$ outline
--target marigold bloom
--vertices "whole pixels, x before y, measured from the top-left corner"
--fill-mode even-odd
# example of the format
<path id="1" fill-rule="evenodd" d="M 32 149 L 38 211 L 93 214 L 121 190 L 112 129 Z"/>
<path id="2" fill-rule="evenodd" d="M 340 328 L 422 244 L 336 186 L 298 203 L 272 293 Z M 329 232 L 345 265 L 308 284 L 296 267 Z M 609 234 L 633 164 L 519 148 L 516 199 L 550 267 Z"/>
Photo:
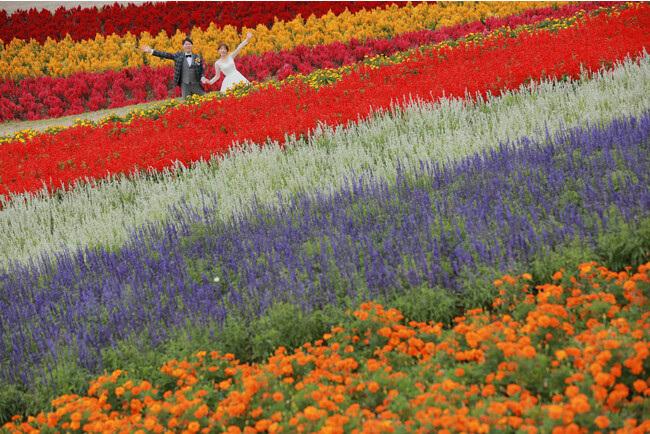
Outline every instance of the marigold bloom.
<path id="1" fill-rule="evenodd" d="M 569 385 L 571 386 L 566 387 L 565 391 L 565 395 L 568 397 L 572 397 L 576 396 L 579 392 L 579 388 L 578 387 L 574 385 Z"/>
<path id="2" fill-rule="evenodd" d="M 377 382 L 371 381 L 373 382 L 369 382 L 367 386 L 368 390 L 373 393 L 377 392 L 380 388 L 379 384 Z"/>
<path id="3" fill-rule="evenodd" d="M 251 411 L 251 417 L 256 418 L 260 416 L 263 412 L 263 411 L 262 407 L 257 407 L 257 408 Z"/>
<path id="4" fill-rule="evenodd" d="M 198 419 L 200 419 L 208 415 L 209 411 L 209 409 L 207 405 L 206 404 L 202 404 L 194 413 L 194 416 Z"/>
<path id="5" fill-rule="evenodd" d="M 303 412 L 306 419 L 313 421 L 319 420 L 322 416 L 321 417 L 321 412 L 316 408 L 313 406 L 309 406 L 305 408 L 304 412 Z M 325 410 L 322 412 L 326 414 Z"/>
<path id="6" fill-rule="evenodd" d="M 445 379 L 442 383 L 442 387 L 444 391 L 449 392 L 453 390 L 457 387 L 458 384 L 453 381 L 449 379 Z"/>
<path id="7" fill-rule="evenodd" d="M 552 404 L 547 406 L 549 417 L 552 419 L 560 419 L 562 418 L 563 410 L 562 406 L 557 404 Z"/>
<path id="8" fill-rule="evenodd" d="M 648 383 L 645 381 L 641 379 L 637 379 L 633 384 L 634 390 L 639 393 L 644 393 L 648 388 Z"/>
<path id="9" fill-rule="evenodd" d="M 489 406 L 488 411 L 488 412 L 500 415 L 504 415 L 507 411 L 507 407 L 504 403 L 495 401 L 492 401 Z"/>
<path id="10" fill-rule="evenodd" d="M 519 352 L 521 356 L 528 358 L 533 358 L 537 355 L 537 351 L 536 350 L 533 346 L 528 345 L 523 348 Z"/>
<path id="11" fill-rule="evenodd" d="M 583 394 L 579 394 L 570 399 L 570 403 L 572 408 L 576 413 L 580 414 L 585 413 L 591 410 L 591 407 L 586 396 Z"/>
<path id="12" fill-rule="evenodd" d="M 481 391 L 481 395 L 485 397 L 493 396 L 495 392 L 495 386 L 491 384 L 487 384 L 489 385 L 484 386 L 483 390 Z"/>
<path id="13" fill-rule="evenodd" d="M 601 429 L 604 429 L 608 427 L 610 423 L 610 421 L 607 417 L 603 415 L 599 415 L 594 419 L 594 423 Z"/>
<path id="14" fill-rule="evenodd" d="M 261 419 L 255 423 L 255 428 L 258 432 L 262 432 L 266 431 L 273 422 L 269 419 Z"/>

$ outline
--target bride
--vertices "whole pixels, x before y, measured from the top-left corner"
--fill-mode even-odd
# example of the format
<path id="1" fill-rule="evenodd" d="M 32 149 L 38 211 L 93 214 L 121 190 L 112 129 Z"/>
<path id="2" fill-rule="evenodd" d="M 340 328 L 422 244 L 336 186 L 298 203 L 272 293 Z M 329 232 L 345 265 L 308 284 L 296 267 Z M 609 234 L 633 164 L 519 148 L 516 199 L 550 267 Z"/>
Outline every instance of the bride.
<path id="1" fill-rule="evenodd" d="M 225 77 L 221 86 L 221 92 L 225 92 L 237 84 L 243 83 L 248 84 L 249 82 L 241 73 L 237 71 L 234 61 L 234 59 L 240 51 L 248 42 L 252 38 L 253 34 L 249 31 L 247 33 L 247 37 L 232 53 L 228 54 L 229 46 L 224 43 L 220 43 L 218 51 L 220 55 L 220 59 L 215 62 L 215 76 L 210 80 L 203 78 L 202 83 L 214 84 L 219 78 L 222 71 Z"/>

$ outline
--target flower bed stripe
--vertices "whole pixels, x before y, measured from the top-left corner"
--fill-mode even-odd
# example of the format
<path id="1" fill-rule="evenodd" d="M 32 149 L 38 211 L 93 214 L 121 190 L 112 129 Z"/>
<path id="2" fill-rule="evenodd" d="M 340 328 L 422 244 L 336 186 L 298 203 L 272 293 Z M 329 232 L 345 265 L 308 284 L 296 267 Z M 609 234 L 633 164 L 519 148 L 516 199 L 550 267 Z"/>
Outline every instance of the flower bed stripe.
<path id="1" fill-rule="evenodd" d="M 62 363 L 75 364 L 78 374 L 102 372 L 101 350 L 146 332 L 143 349 L 165 344 L 168 334 L 189 324 L 201 324 L 216 334 L 228 316 L 244 324 L 271 310 L 276 302 L 288 302 L 305 312 L 355 300 L 388 299 L 421 285 L 452 290 L 461 298 L 475 283 L 465 280 L 483 265 L 496 269 L 527 268 L 543 253 L 577 241 L 589 245 L 611 225 L 647 219 L 650 200 L 650 157 L 644 147 L 650 133 L 650 110 L 641 117 L 615 120 L 608 125 L 566 130 L 546 146 L 526 138 L 448 166 L 430 162 L 413 162 L 414 170 L 399 177 L 394 186 L 368 174 L 352 175 L 348 188 L 337 191 L 307 193 L 286 198 L 281 207 L 259 207 L 256 214 L 223 225 L 213 217 L 218 204 L 207 203 L 202 208 L 178 207 L 162 228 L 146 227 L 133 234 L 124 247 L 111 252 L 100 249 L 59 253 L 28 265 L 15 264 L 5 271 L 0 282 L 0 324 L 4 327 L 0 344 L 3 382 L 29 389 L 35 381 L 50 382 L 47 372 Z"/>
<path id="2" fill-rule="evenodd" d="M 424 2 L 414 6 L 409 3 L 403 9 L 394 5 L 387 9 L 378 8 L 342 14 L 338 16 L 332 14 L 316 19 L 297 18 L 289 22 L 279 21 L 270 29 L 260 25 L 254 28 L 256 36 L 241 54 L 260 55 L 269 51 L 292 50 L 299 46 L 311 46 L 338 42 L 347 43 L 353 38 L 364 40 L 369 37 L 380 37 L 391 38 L 395 35 L 428 28 L 437 28 L 486 18 L 490 13 L 502 17 L 534 8 L 558 4 L 530 2 L 497 4 L 489 2 L 448 7 Z M 145 65 L 156 67 L 169 65 L 165 60 L 147 55 L 137 48 L 142 45 L 149 45 L 163 51 L 177 52 L 187 34 L 181 31 L 169 36 L 165 33 L 154 35 L 143 34 L 139 38 L 128 34 L 123 38 L 116 35 L 99 35 L 93 40 L 74 43 L 69 39 L 61 42 L 47 42 L 43 45 L 36 42 L 15 40 L 0 53 L 0 77 L 17 79 L 43 75 L 56 76 L 67 76 L 79 72 L 99 72 L 111 69 L 118 70 Z M 223 42 L 234 48 L 241 43 L 241 36 L 233 27 L 227 27 L 222 30 L 210 26 L 205 32 L 193 28 L 192 37 L 197 53 L 213 62 L 219 58 L 218 45 Z"/>
<path id="3" fill-rule="evenodd" d="M 602 64 L 622 60 L 627 54 L 640 55 L 650 32 L 650 6 L 638 6 L 610 16 L 606 14 L 586 18 L 572 27 L 553 33 L 545 31 L 519 34 L 514 40 L 502 35 L 479 42 L 462 44 L 457 47 L 426 50 L 399 63 L 380 67 L 364 66 L 352 71 L 334 85 L 316 90 L 300 83 L 266 88 L 240 99 L 234 98 L 204 102 L 200 107 L 185 106 L 165 113 L 159 120 L 141 119 L 129 125 L 109 124 L 98 128 L 84 127 L 72 128 L 57 134 L 39 136 L 25 143 L 7 143 L 0 148 L 0 173 L 3 194 L 38 191 L 44 184 L 50 188 L 70 187 L 77 180 L 148 169 L 161 170 L 177 161 L 188 163 L 228 151 L 234 141 L 263 143 L 268 140 L 281 140 L 288 134 L 306 134 L 320 123 L 343 125 L 365 117 L 379 109 L 387 109 L 406 95 L 417 96 L 434 100 L 443 96 L 485 95 L 490 92 L 499 93 L 544 76 L 577 78 L 581 70 L 596 71 Z"/>
<path id="4" fill-rule="evenodd" d="M 28 41 L 32 39 L 43 45 L 48 38 L 54 41 L 60 41 L 69 37 L 74 42 L 93 39 L 99 34 L 115 35 L 123 37 L 129 34 L 137 37 L 146 32 L 154 36 L 163 31 L 170 36 L 178 31 L 189 34 L 195 29 L 206 30 L 211 26 L 222 28 L 229 26 L 239 30 L 245 27 L 254 28 L 260 24 L 270 28 L 276 20 L 289 21 L 300 15 L 307 17 L 313 15 L 318 18 L 329 13 L 338 15 L 347 10 L 354 13 L 364 8 L 385 8 L 393 4 L 403 7 L 407 2 L 399 1 L 348 1 L 344 2 L 332 1 L 276 1 L 271 3 L 222 1 L 218 3 L 197 1 L 135 4 L 118 4 L 88 7 L 66 7 L 62 6 L 53 13 L 47 10 L 20 10 L 9 15 L 4 10 L 0 11 L 0 40 L 4 41 L 5 45 L 16 39 Z"/>
<path id="5" fill-rule="evenodd" d="M 629 115 L 637 116 L 648 108 L 646 95 L 650 94 L 650 59 L 646 56 L 637 63 L 630 60 L 608 72 L 602 71 L 590 80 L 545 82 L 483 101 L 444 100 L 439 103 L 411 102 L 402 110 L 380 113 L 347 128 L 319 128 L 305 140 L 288 139 L 275 144 L 255 145 L 197 165 L 191 169 L 178 168 L 157 176 L 139 176 L 117 179 L 98 184 L 86 183 L 59 195 L 20 196 L 11 201 L 0 202 L 0 237 L 4 242 L 0 254 L 0 266 L 12 261 L 25 262 L 45 251 L 54 252 L 88 246 L 112 249 L 122 245 L 133 227 L 168 218 L 168 205 L 182 201 L 199 208 L 205 191 L 210 191 L 219 203 L 216 217 L 224 221 L 243 212 L 241 204 L 248 204 L 253 198 L 261 204 L 276 204 L 278 191 L 285 195 L 311 188 L 339 187 L 343 178 L 351 171 L 359 173 L 369 169 L 377 176 L 394 181 L 398 162 L 411 158 L 441 162 L 458 159 L 516 137 L 523 136 L 544 141 L 546 131 L 552 137 L 558 128 L 579 125 L 586 120 L 592 123 Z"/>
<path id="6" fill-rule="evenodd" d="M 495 299 L 495 313 L 471 308 L 451 326 L 407 320 L 398 310 L 367 302 L 348 316 L 350 325 L 332 327 L 331 333 L 292 351 L 282 347 L 261 364 L 242 364 L 234 354 L 221 354 L 216 351 L 201 351 L 183 360 L 173 360 L 163 365 L 161 383 L 118 370 L 93 380 L 86 396 L 64 395 L 53 401 L 54 409 L 22 420 L 18 417 L 4 427 L 11 432 L 28 432 L 34 429 L 88 430 L 92 432 L 149 430 L 253 432 L 379 432 L 410 431 L 486 433 L 492 430 L 527 432 L 648 432 L 650 427 L 648 418 L 650 365 L 648 295 L 650 262 L 628 272 L 614 272 L 593 262 L 580 264 L 577 270 L 559 271 L 533 292 L 529 283 L 530 275 L 505 276 L 497 282 L 503 295 Z"/>
<path id="7" fill-rule="evenodd" d="M 106 71 L 101 73 L 79 73 L 66 77 L 29 77 L 18 81 L 8 80 L 0 84 L 1 98 L 0 121 L 10 119 L 31 120 L 77 114 L 98 109 L 122 107 L 129 104 L 180 96 L 179 89 L 174 89 L 171 83 L 173 71 L 171 66 L 162 66 L 154 69 L 145 66 L 123 70 L 119 72 Z M 311 47 L 302 46 L 292 50 L 270 51 L 260 55 L 243 55 L 237 58 L 238 70 L 251 80 L 262 82 L 275 75 L 280 80 L 298 72 L 306 74 L 320 68 L 330 68 L 362 61 L 365 57 L 379 55 L 392 55 L 399 51 L 447 40 L 455 40 L 475 34 L 479 34 L 505 27 L 515 28 L 536 23 L 549 18 L 557 19 L 599 9 L 598 3 L 567 4 L 557 10 L 550 7 L 527 10 L 520 15 L 512 15 L 502 18 L 494 16 L 484 19 L 435 30 L 423 30 L 401 34 L 389 39 L 368 38 L 363 42 L 353 39 L 347 44 L 338 43 Z M 539 24 L 549 27 L 564 26 L 569 23 L 561 22 Z M 219 90 L 223 78 L 206 90 Z M 213 73 L 208 67 L 209 75 Z"/>

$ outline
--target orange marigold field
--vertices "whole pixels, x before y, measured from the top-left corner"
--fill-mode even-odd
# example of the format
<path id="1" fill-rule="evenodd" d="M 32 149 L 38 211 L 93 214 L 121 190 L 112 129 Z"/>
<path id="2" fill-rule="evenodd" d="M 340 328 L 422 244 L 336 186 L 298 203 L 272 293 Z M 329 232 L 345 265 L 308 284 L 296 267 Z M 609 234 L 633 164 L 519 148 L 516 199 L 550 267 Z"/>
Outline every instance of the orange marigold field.
<path id="1" fill-rule="evenodd" d="M 558 271 L 546 285 L 530 287 L 531 275 L 506 276 L 494 282 L 501 290 L 489 313 L 477 308 L 454 320 L 454 326 L 408 321 L 399 312 L 369 301 L 350 315 L 349 328 L 336 327 L 321 339 L 290 352 L 281 347 L 263 364 L 242 364 L 231 354 L 200 352 L 183 361 L 172 361 L 163 366 L 157 384 L 130 377 L 126 372 L 116 371 L 91 383 L 87 396 L 65 395 L 53 401 L 54 411 L 23 419 L 17 416 L 3 428 L 13 432 L 83 431 L 88 432 L 311 432 L 334 433 L 382 432 L 549 432 L 556 433 L 629 432 L 650 432 L 650 313 L 648 309 L 650 263 L 621 272 L 614 272 L 587 262 L 572 273 Z"/>

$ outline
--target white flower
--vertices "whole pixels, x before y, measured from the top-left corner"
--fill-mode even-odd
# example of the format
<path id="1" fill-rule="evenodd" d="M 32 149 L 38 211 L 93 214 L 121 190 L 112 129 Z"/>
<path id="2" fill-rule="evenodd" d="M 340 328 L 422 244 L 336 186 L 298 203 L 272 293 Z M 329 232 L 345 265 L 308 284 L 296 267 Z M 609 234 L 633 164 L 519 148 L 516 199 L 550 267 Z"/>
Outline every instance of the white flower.
<path id="1" fill-rule="evenodd" d="M 215 281 L 213 282 L 219 282 L 220 278 L 219 280 L 219 277 L 215 277 L 213 280 Z"/>

